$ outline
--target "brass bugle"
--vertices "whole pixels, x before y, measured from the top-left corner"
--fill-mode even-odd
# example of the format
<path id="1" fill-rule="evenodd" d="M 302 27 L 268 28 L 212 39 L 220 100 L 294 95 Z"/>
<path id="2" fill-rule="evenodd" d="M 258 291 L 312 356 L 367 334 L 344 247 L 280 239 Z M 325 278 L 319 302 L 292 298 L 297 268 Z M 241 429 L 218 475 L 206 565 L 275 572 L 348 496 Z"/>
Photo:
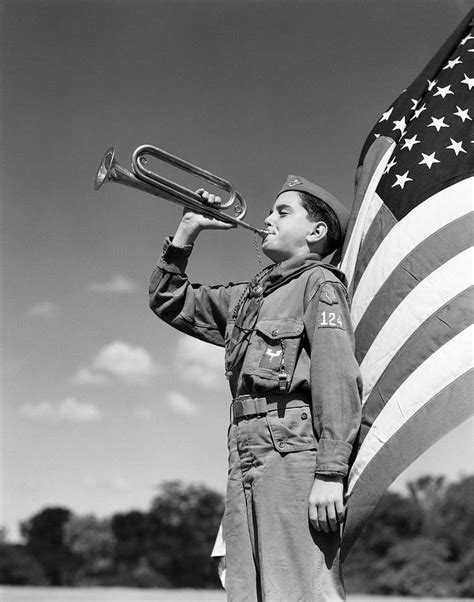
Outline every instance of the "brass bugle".
<path id="1" fill-rule="evenodd" d="M 113 182 L 120 183 L 186 207 L 205 216 L 227 223 L 241 226 L 263 236 L 264 230 L 253 226 L 243 221 L 247 208 L 245 199 L 230 183 L 222 178 L 202 169 L 159 148 L 149 145 L 142 145 L 135 150 L 132 156 L 132 172 L 120 166 L 115 157 L 115 150 L 113 146 L 107 150 L 99 166 L 95 179 L 94 187 L 97 191 L 104 182 Z M 146 168 L 147 156 L 152 156 L 194 175 L 229 193 L 229 200 L 221 203 L 218 208 L 207 205 L 199 194 Z M 233 206 L 236 216 L 229 215 L 223 211 Z"/>

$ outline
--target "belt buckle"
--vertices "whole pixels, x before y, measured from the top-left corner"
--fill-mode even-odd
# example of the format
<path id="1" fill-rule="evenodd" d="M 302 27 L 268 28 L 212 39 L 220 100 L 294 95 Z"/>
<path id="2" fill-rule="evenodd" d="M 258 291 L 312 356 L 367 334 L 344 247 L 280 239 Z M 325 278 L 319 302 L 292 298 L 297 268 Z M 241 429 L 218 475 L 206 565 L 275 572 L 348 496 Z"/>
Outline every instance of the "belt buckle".
<path id="1" fill-rule="evenodd" d="M 233 416 L 234 420 L 244 415 L 244 405 L 242 401 L 240 400 L 235 400 L 233 403 Z"/>

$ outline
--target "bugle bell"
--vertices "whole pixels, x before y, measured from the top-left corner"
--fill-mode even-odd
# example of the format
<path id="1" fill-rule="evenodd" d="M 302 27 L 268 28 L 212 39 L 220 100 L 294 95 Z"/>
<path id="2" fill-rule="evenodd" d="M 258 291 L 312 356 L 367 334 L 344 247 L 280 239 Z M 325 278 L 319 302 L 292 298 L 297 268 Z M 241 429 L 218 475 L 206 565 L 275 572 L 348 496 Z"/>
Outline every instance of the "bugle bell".
<path id="1" fill-rule="evenodd" d="M 104 182 L 113 182 L 120 183 L 164 199 L 184 206 L 196 212 L 229 224 L 241 226 L 262 236 L 265 231 L 243 221 L 247 208 L 246 202 L 242 195 L 226 180 L 154 146 L 148 145 L 142 145 L 135 150 L 132 156 L 132 172 L 120 166 L 115 157 L 115 150 L 113 146 L 107 150 L 99 166 L 95 179 L 94 187 L 97 191 Z M 207 205 L 199 194 L 146 168 L 147 156 L 153 156 L 210 183 L 214 186 L 228 193 L 230 198 L 217 208 Z M 235 216 L 227 214 L 224 209 L 234 208 Z"/>

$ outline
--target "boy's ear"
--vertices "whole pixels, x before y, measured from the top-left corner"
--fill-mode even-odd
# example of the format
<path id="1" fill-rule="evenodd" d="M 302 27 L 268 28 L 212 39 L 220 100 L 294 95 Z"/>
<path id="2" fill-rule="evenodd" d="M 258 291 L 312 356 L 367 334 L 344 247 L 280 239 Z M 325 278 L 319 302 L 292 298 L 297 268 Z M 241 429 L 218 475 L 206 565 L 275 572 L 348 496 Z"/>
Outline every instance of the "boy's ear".
<path id="1" fill-rule="evenodd" d="M 328 227 L 326 223 L 322 221 L 314 222 L 312 224 L 311 232 L 308 234 L 307 239 L 308 244 L 313 244 L 322 240 L 326 237 L 328 231 Z"/>

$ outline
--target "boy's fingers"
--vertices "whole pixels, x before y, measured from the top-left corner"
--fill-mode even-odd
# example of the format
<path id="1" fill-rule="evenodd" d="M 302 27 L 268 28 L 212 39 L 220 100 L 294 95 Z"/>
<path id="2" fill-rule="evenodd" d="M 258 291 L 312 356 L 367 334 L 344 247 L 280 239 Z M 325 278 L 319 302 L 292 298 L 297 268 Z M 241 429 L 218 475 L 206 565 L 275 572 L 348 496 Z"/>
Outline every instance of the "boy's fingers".
<path id="1" fill-rule="evenodd" d="M 321 531 L 321 527 L 319 523 L 317 509 L 314 505 L 310 505 L 309 510 L 309 517 L 311 524 L 317 531 Z"/>
<path id="2" fill-rule="evenodd" d="M 333 531 L 337 531 L 339 526 L 335 508 L 333 504 L 332 504 L 328 507 L 327 511 L 327 515 L 330 528 Z"/>
<path id="3" fill-rule="evenodd" d="M 326 506 L 319 506 L 318 509 L 318 518 L 320 526 L 322 530 L 323 531 L 327 533 L 329 530 L 328 522 L 327 517 Z"/>

